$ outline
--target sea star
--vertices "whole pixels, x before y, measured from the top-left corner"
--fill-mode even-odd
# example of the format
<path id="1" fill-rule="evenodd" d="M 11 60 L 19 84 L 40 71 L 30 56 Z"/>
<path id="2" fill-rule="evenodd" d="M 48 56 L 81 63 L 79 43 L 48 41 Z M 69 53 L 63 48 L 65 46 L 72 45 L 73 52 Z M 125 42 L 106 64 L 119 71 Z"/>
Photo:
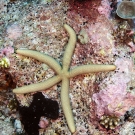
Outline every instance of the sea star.
<path id="1" fill-rule="evenodd" d="M 62 64 L 64 65 L 62 66 L 60 66 L 60 65 L 56 60 L 51 57 L 47 55 L 36 51 L 23 49 L 17 50 L 16 53 L 26 56 L 34 58 L 48 65 L 55 71 L 57 75 L 43 82 L 37 83 L 38 84 L 33 84 L 26 86 L 21 87 L 14 89 L 13 90 L 14 93 L 28 93 L 32 92 L 41 91 L 51 87 L 61 81 L 62 81 L 61 94 L 61 101 L 64 114 L 69 128 L 72 133 L 74 133 L 76 129 L 75 127 L 73 115 L 71 109 L 69 97 L 69 81 L 71 77 L 74 77 L 78 75 L 83 74 L 97 72 L 106 71 L 115 70 L 116 66 L 114 65 L 86 65 L 78 66 L 75 68 L 71 70 L 69 69 L 72 56 L 72 54 L 73 54 L 76 42 L 76 34 L 75 32 L 69 25 L 65 24 L 64 27 L 69 34 L 69 39 L 64 55 Z"/>

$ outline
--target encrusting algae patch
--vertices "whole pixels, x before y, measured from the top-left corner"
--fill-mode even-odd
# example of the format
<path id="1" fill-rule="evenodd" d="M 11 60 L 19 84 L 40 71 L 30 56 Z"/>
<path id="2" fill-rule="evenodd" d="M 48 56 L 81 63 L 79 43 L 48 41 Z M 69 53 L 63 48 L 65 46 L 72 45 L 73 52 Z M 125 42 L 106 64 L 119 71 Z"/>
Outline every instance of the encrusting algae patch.
<path id="1" fill-rule="evenodd" d="M 134 91 L 134 39 L 133 41 L 134 33 L 133 26 L 130 21 L 119 18 L 116 14 L 116 8 L 119 1 L 115 0 L 66 0 L 53 0 L 49 1 L 41 0 L 27 0 L 23 1 L 19 0 L 14 1 L 2 0 L 0 3 L 1 18 L 0 16 L 0 60 L 5 62 L 4 67 L 1 66 L 0 89 L 0 116 L 3 121 L 3 125 L 13 126 L 10 131 L 0 125 L 0 132 L 7 135 L 16 134 L 31 134 L 36 135 L 40 134 L 75 135 L 94 135 L 98 134 L 105 135 L 118 134 L 123 135 L 129 131 L 133 134 L 134 109 L 134 105 L 133 101 L 135 96 Z M 57 106 L 51 108 L 48 104 L 56 102 Z M 25 122 L 27 112 L 29 120 Z M 40 110 L 37 105 L 42 105 Z M 45 106 L 50 107 L 45 110 L 44 111 Z M 42 112 L 46 112 L 47 113 L 43 116 Z M 6 83 L 1 82 L 3 79 Z M 52 110 L 50 113 L 48 109 Z M 33 108 L 35 108 L 35 113 Z"/>

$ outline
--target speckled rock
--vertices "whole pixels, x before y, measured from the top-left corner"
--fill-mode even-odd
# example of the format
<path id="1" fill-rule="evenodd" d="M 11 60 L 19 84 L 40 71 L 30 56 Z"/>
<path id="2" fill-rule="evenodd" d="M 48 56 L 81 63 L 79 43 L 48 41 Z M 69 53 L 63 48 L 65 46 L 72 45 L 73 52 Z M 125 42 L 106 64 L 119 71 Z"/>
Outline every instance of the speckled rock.
<path id="1" fill-rule="evenodd" d="M 12 135 L 14 131 L 14 130 L 13 126 L 11 122 L 7 121 L 0 120 L 0 134 L 3 135 Z M 8 127 L 8 128 L 7 129 L 7 127 Z"/>
<path id="2" fill-rule="evenodd" d="M 120 129 L 120 135 L 134 135 L 135 133 L 135 129 L 134 131 L 135 127 L 135 123 L 131 122 L 126 122 Z"/>

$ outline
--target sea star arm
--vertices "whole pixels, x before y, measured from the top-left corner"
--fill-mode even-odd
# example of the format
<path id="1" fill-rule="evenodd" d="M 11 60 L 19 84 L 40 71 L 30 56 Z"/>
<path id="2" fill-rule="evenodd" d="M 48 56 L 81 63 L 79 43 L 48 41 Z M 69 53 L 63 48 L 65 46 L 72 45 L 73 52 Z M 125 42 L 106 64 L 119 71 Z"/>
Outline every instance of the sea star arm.
<path id="1" fill-rule="evenodd" d="M 100 72 L 105 71 L 109 71 L 117 69 L 116 68 L 116 66 L 114 65 L 84 65 L 76 67 L 69 72 L 69 77 L 74 77 L 81 74 L 92 73 Z"/>
<path id="2" fill-rule="evenodd" d="M 68 125 L 71 132 L 74 133 L 75 131 L 76 130 L 73 116 L 70 104 L 69 95 L 69 79 L 67 78 L 63 78 L 62 81 L 61 96 L 61 102 L 64 114 Z"/>
<path id="3" fill-rule="evenodd" d="M 76 33 L 75 32 L 69 25 L 65 24 L 64 23 L 64 27 L 69 34 L 69 40 L 67 45 L 66 48 L 63 58 L 63 71 L 68 71 L 72 57 L 72 53 L 73 54 L 76 42 Z"/>
<path id="4" fill-rule="evenodd" d="M 61 67 L 57 61 L 51 57 L 45 54 L 41 53 L 37 51 L 30 50 L 24 49 L 20 49 L 15 52 L 18 54 L 20 54 L 26 56 L 31 57 L 42 62 L 43 62 L 49 66 L 58 74 L 61 72 Z"/>
<path id="5" fill-rule="evenodd" d="M 58 75 L 56 76 L 55 76 L 51 78 L 48 79 L 48 80 L 38 83 L 25 86 L 14 89 L 13 88 L 13 92 L 17 94 L 18 92 L 18 94 L 22 94 L 27 93 L 40 91 L 45 90 L 48 88 L 49 88 L 61 81 L 61 77 Z"/>

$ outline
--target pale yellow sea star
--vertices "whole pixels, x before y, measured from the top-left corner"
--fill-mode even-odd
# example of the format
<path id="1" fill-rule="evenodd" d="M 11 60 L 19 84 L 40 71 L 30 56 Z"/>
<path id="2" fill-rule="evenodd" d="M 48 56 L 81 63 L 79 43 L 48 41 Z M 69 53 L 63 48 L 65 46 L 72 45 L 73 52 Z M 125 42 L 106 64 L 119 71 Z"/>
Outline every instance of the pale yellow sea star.
<path id="1" fill-rule="evenodd" d="M 20 87 L 13 90 L 14 93 L 28 93 L 32 92 L 41 91 L 51 87 L 61 81 L 62 81 L 61 94 L 61 101 L 64 114 L 67 121 L 67 123 L 71 132 L 74 133 L 76 129 L 75 127 L 74 120 L 70 104 L 69 95 L 69 81 L 71 77 L 74 77 L 78 75 L 83 74 L 97 72 L 106 71 L 115 70 L 116 67 L 113 65 L 86 65 L 78 66 L 71 70 L 69 69 L 72 56 L 72 54 L 73 54 L 76 42 L 76 34 L 72 28 L 68 25 L 65 24 L 64 27 L 69 34 L 69 38 L 70 37 L 65 51 L 62 64 L 64 66 L 60 66 L 60 65 L 56 60 L 49 56 L 45 54 L 36 51 L 21 49 L 23 50 L 17 50 L 16 52 L 19 54 L 30 57 L 34 58 L 42 62 L 43 62 L 49 66 L 55 71 L 57 75 L 43 82 L 37 83 L 38 84 L 33 84 L 26 86 Z"/>

